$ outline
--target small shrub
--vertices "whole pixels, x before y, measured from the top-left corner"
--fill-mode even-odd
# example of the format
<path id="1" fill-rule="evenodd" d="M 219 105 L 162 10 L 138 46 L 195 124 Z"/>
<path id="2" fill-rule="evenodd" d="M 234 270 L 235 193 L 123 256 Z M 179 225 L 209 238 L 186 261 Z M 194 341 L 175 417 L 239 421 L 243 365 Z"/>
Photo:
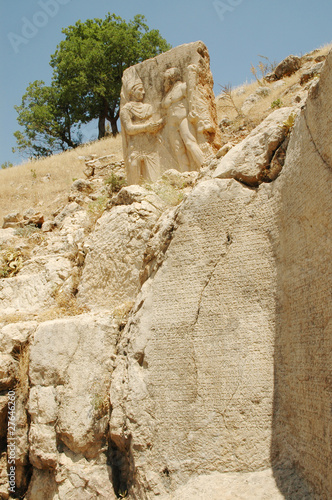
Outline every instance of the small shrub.
<path id="1" fill-rule="evenodd" d="M 100 419 L 108 413 L 110 408 L 110 403 L 108 395 L 96 394 L 93 397 L 93 398 L 91 403 L 95 413 L 95 416 Z"/>
<path id="2" fill-rule="evenodd" d="M 278 99 L 274 100 L 271 104 L 271 108 L 274 109 L 281 108 L 283 105 L 283 103 L 279 97 Z"/>
<path id="3" fill-rule="evenodd" d="M 17 228 L 15 231 L 15 235 L 24 238 L 29 238 L 33 235 L 38 232 L 40 232 L 40 229 L 36 226 L 28 224 L 29 225 L 23 226 L 25 227 Z"/>
<path id="4" fill-rule="evenodd" d="M 1 169 L 5 169 L 13 167 L 13 164 L 10 162 L 7 161 L 5 162 L 1 165 Z"/>
<path id="5" fill-rule="evenodd" d="M 261 58 L 256 68 L 251 62 L 251 73 L 253 74 L 259 85 L 262 85 L 265 81 L 265 76 L 269 73 L 274 71 L 277 66 L 277 62 L 271 62 L 268 57 L 261 55 L 258 55 L 258 57 Z M 260 77 L 259 75 L 260 72 Z"/>
<path id="6" fill-rule="evenodd" d="M 284 121 L 282 126 L 281 127 L 285 129 L 288 134 L 294 126 L 295 122 L 296 115 L 292 113 L 287 119 L 287 120 Z"/>
<path id="7" fill-rule="evenodd" d="M 107 196 L 99 196 L 96 201 L 91 202 L 88 206 L 88 210 L 95 218 L 99 218 L 105 210 L 106 208 L 107 203 L 109 199 Z"/>
<path id="8" fill-rule="evenodd" d="M 126 186 L 126 180 L 116 175 L 112 172 L 111 171 L 111 175 L 104 181 L 107 186 L 109 186 L 109 189 L 111 193 L 115 193 L 119 191 L 122 187 Z"/>

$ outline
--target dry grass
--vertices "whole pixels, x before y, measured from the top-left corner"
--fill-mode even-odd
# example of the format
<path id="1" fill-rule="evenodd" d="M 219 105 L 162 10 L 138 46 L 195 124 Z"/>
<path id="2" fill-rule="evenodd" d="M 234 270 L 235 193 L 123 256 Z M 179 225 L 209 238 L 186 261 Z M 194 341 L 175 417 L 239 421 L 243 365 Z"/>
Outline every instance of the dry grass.
<path id="1" fill-rule="evenodd" d="M 83 171 L 85 167 L 84 160 L 78 158 L 82 156 L 88 156 L 93 154 L 99 157 L 114 154 L 114 162 L 122 159 L 121 135 L 114 138 L 112 137 L 90 143 L 73 150 L 39 160 L 34 160 L 15 167 L 0 170 L 0 228 L 4 215 L 14 211 L 24 212 L 31 207 L 37 208 L 47 217 L 62 204 L 66 202 L 69 189 L 74 179 L 85 178 Z"/>
<path id="2" fill-rule="evenodd" d="M 299 82 L 301 72 L 298 72 L 293 75 L 283 79 L 284 85 L 274 89 L 275 82 L 271 83 L 263 82 L 261 84 L 256 80 L 248 84 L 242 85 L 236 88 L 232 89 L 232 97 L 235 105 L 231 103 L 229 98 L 225 98 L 223 92 L 216 97 L 217 107 L 218 119 L 229 118 L 232 122 L 229 132 L 237 135 L 232 139 L 236 142 L 242 140 L 244 136 L 265 119 L 273 110 L 270 105 L 279 98 L 283 106 L 292 106 L 297 90 L 295 87 Z M 240 110 L 247 98 L 263 85 L 271 90 L 270 94 L 260 100 L 245 114 L 239 117 L 237 109 Z M 326 56 L 332 48 L 332 44 L 328 44 L 307 55 L 312 55 L 313 59 L 319 56 Z M 246 129 L 243 134 L 240 133 L 241 129 Z"/>

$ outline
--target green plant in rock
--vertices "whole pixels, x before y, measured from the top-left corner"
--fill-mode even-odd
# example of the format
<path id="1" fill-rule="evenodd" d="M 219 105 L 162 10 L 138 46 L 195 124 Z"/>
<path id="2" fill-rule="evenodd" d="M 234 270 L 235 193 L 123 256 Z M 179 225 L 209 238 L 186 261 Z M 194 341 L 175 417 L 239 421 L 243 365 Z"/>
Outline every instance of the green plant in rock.
<path id="1" fill-rule="evenodd" d="M 285 129 L 287 134 L 290 133 L 290 132 L 293 127 L 295 123 L 295 121 L 296 115 L 292 113 L 293 114 L 290 114 L 288 118 L 284 121 L 282 126 L 281 127 Z"/>
<path id="2" fill-rule="evenodd" d="M 30 224 L 27 225 L 23 227 L 17 228 L 16 227 L 15 234 L 15 235 L 24 238 L 31 238 L 34 234 L 38 233 L 39 235 L 41 230 L 37 226 Z"/>
<path id="3" fill-rule="evenodd" d="M 125 179 L 118 176 L 112 172 L 111 171 L 111 175 L 104 181 L 107 186 L 108 186 L 111 193 L 115 193 L 119 191 L 122 187 L 126 186 L 126 181 Z"/>
<path id="4" fill-rule="evenodd" d="M 93 216 L 97 217 L 101 216 L 104 211 L 105 211 L 107 203 L 109 199 L 107 196 L 99 196 L 95 201 L 91 202 L 88 206 L 88 210 Z"/>
<path id="5" fill-rule="evenodd" d="M 283 105 L 283 103 L 279 97 L 278 99 L 274 100 L 271 104 L 271 108 L 274 109 L 281 108 Z"/>

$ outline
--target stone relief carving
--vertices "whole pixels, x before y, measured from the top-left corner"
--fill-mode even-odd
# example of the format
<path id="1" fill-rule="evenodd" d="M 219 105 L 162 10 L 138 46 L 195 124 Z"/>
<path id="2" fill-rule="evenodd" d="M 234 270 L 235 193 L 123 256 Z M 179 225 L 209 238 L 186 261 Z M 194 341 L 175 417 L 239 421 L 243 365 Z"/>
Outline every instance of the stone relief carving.
<path id="1" fill-rule="evenodd" d="M 134 69 L 125 75 L 123 82 L 124 98 L 126 94 L 128 101 L 122 108 L 120 114 L 123 133 L 126 142 L 125 153 L 125 161 L 127 165 L 128 184 L 138 184 L 143 178 L 149 181 L 154 182 L 159 177 L 160 173 L 159 156 L 154 143 L 150 136 L 156 134 L 164 125 L 163 119 L 153 121 L 153 109 L 152 105 L 144 102 L 145 93 L 142 81 Z"/>
<path id="2" fill-rule="evenodd" d="M 189 120 L 194 124 L 198 117 L 193 110 L 193 102 L 189 95 L 187 83 L 181 81 L 181 77 L 179 69 L 175 67 L 167 70 L 164 75 L 165 79 L 165 87 L 166 95 L 162 102 L 162 107 L 166 110 L 167 116 L 168 138 L 180 171 L 186 171 L 200 168 L 204 160 L 203 154 L 194 135 L 190 130 L 190 125 Z M 193 164 L 194 168 L 190 168 Z"/>
<path id="3" fill-rule="evenodd" d="M 127 174 L 128 184 L 138 184 L 144 179 L 151 182 L 156 180 L 167 170 L 172 168 L 182 171 L 199 170 L 205 159 L 220 147 L 213 89 L 213 81 L 210 69 L 208 52 L 203 42 L 196 42 L 191 44 L 183 45 L 128 69 L 124 72 L 121 96 L 121 109 L 120 113 L 124 155 Z"/>

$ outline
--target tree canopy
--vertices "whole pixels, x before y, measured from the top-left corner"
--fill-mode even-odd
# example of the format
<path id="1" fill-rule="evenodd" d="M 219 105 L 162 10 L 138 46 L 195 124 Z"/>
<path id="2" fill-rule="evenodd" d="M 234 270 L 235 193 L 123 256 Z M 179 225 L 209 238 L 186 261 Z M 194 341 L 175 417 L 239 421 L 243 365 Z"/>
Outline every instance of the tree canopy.
<path id="1" fill-rule="evenodd" d="M 148 28 L 144 16 L 136 15 L 133 20 L 127 22 L 118 16 L 109 13 L 104 19 L 94 19 L 83 22 L 79 20 L 75 25 L 61 30 L 65 37 L 60 43 L 51 58 L 50 64 L 53 69 L 52 84 L 48 86 L 37 80 L 29 85 L 23 97 L 21 106 L 15 106 L 18 113 L 18 123 L 24 130 L 15 132 L 18 150 L 31 156 L 45 156 L 55 152 L 75 147 L 81 143 L 80 126 L 93 120 L 98 119 L 98 138 L 106 136 L 106 125 L 108 120 L 113 136 L 118 133 L 117 123 L 119 115 L 121 80 L 125 69 L 148 58 L 153 57 L 172 48 L 157 30 Z"/>

